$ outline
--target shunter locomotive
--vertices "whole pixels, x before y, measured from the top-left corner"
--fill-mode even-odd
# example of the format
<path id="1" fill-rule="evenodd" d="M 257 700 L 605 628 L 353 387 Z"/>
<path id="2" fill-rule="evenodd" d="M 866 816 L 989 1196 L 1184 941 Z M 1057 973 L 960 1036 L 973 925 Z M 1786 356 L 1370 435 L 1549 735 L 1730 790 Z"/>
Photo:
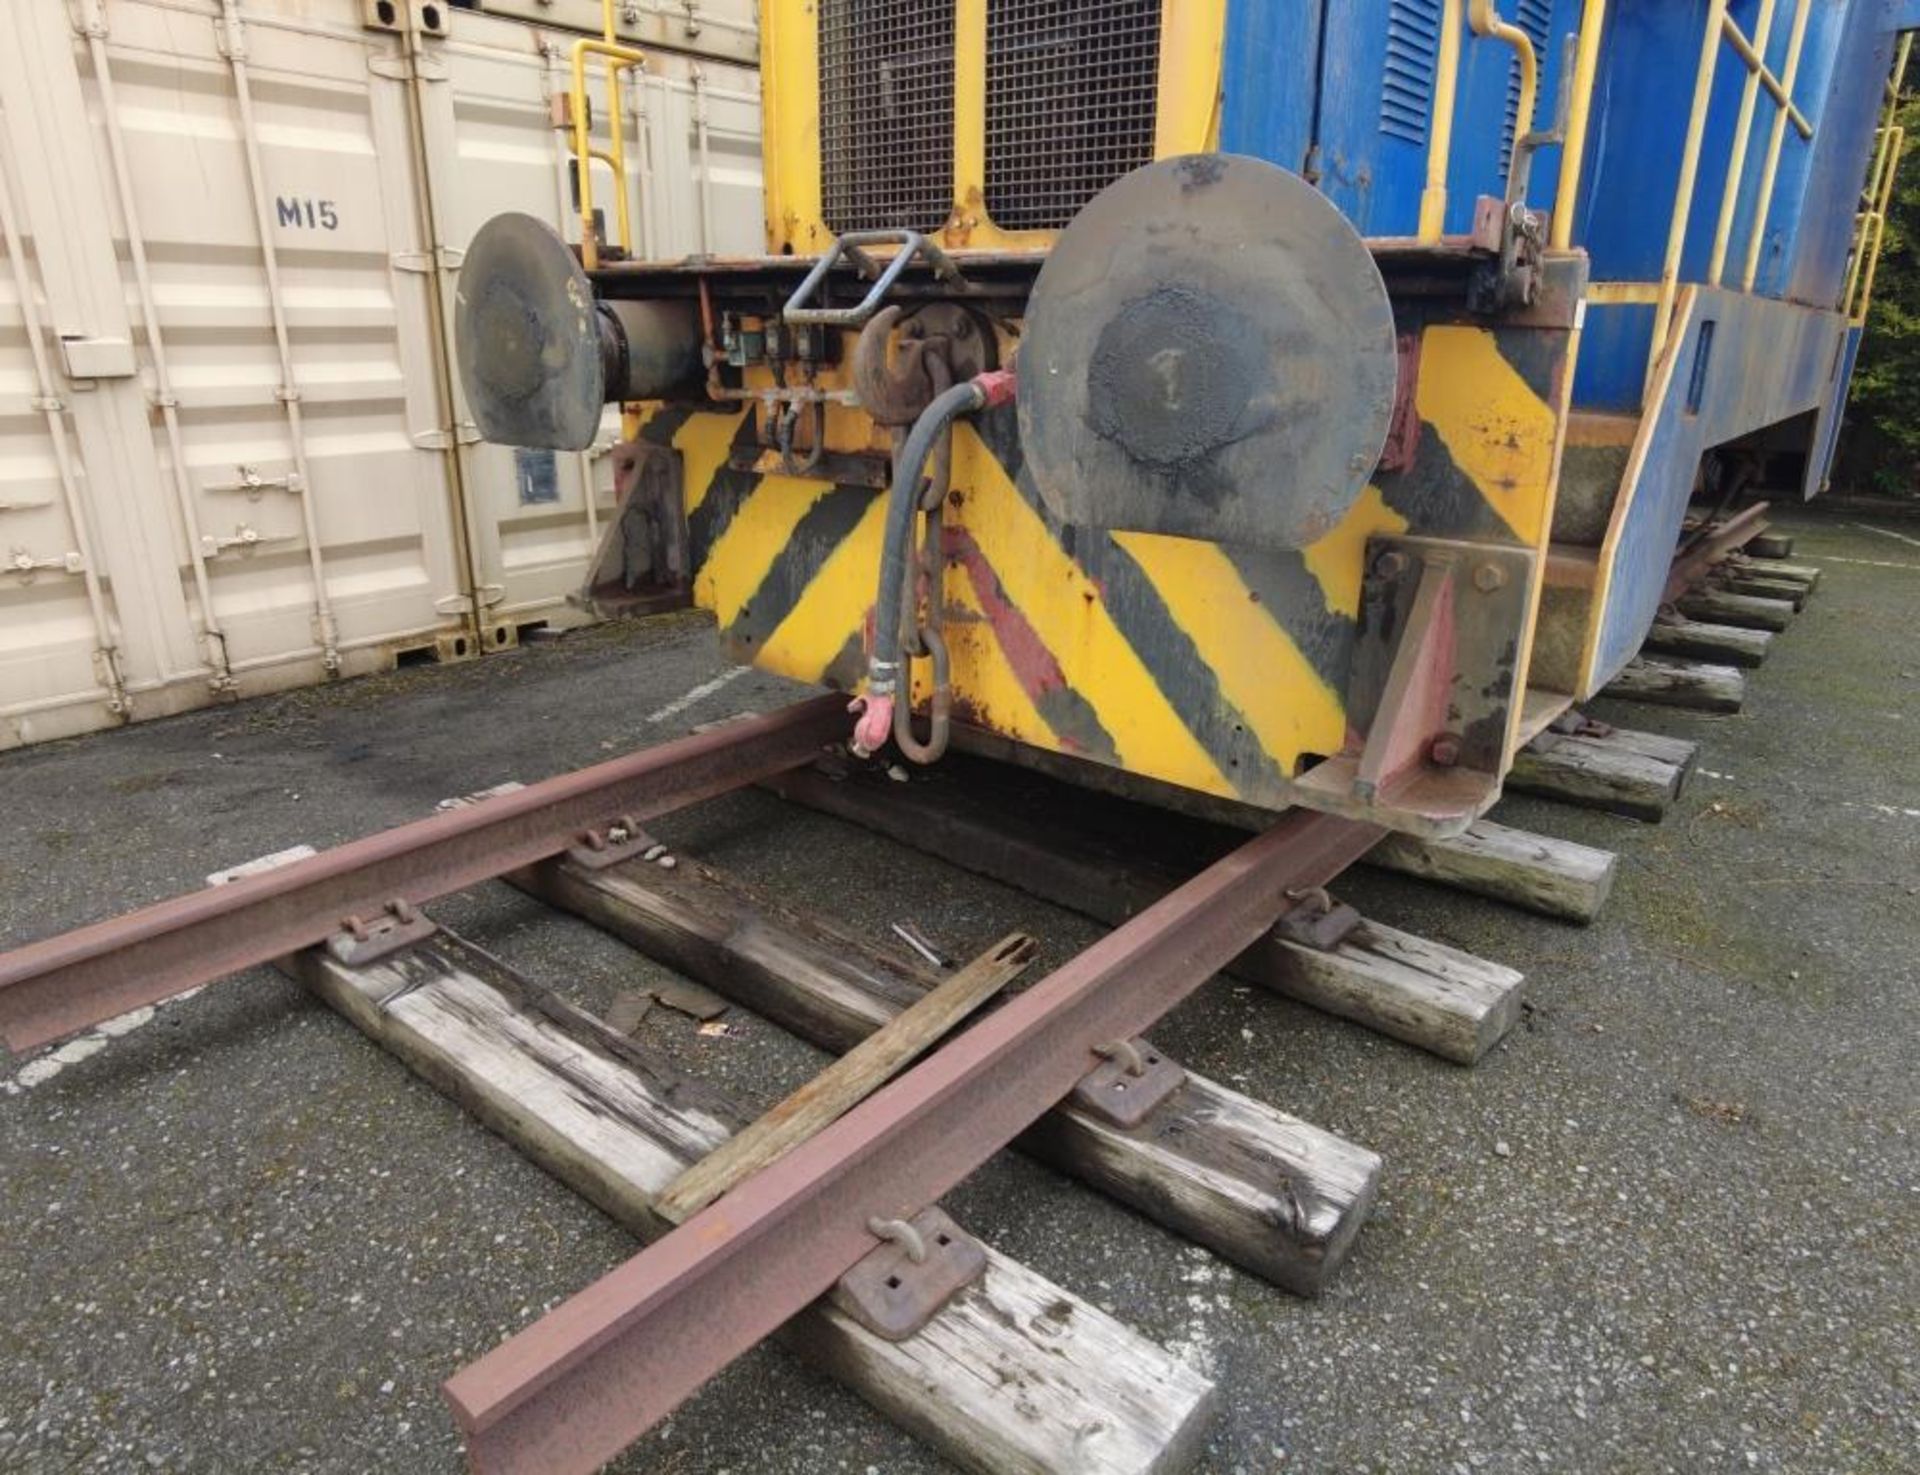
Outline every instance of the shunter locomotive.
<path id="1" fill-rule="evenodd" d="M 958 741 L 1072 773 L 1103 764 L 1169 801 L 1197 792 L 1271 809 L 1305 805 L 1420 833 L 1456 832 L 1493 803 L 1516 747 L 1608 680 L 1636 650 L 1661 604 L 1690 500 L 1722 505 L 1760 481 L 1810 496 L 1824 481 L 1868 298 L 1899 141 L 1886 100 L 1919 6 L 1871 0 L 1261 0 L 824 0 L 764 5 L 766 256 L 634 261 L 585 197 L 577 246 L 521 215 L 491 221 L 463 266 L 459 326 L 465 396 L 487 438 L 530 446 L 585 447 L 607 401 L 626 405 L 618 518 L 587 594 L 602 609 L 683 596 L 712 611 L 734 659 L 859 695 L 853 745 L 927 762 Z"/>

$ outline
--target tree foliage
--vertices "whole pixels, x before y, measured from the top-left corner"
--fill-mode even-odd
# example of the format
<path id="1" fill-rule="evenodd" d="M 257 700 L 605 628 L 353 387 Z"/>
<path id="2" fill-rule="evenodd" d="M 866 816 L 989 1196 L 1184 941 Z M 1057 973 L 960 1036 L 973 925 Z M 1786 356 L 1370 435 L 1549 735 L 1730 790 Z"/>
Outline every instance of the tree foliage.
<path id="1" fill-rule="evenodd" d="M 1853 382 L 1839 459 L 1833 478 L 1834 487 L 1920 496 L 1920 159 L 1920 96 L 1910 91 L 1902 99 L 1895 119 L 1905 130 L 1901 164 L 1888 211 L 1885 239 L 1874 283 L 1867 325 Z"/>

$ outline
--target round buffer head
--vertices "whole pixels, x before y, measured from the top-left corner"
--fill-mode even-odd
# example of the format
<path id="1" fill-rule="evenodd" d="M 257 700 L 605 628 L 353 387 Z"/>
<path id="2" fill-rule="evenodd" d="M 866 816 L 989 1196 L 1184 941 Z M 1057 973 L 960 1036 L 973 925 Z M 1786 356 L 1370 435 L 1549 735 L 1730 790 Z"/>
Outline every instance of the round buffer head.
<path id="1" fill-rule="evenodd" d="M 1299 549 L 1329 532 L 1358 498 L 1383 449 L 1394 405 L 1398 367 L 1391 305 L 1372 255 L 1339 210 L 1304 180 L 1261 159 L 1207 153 L 1167 159 L 1133 170 L 1096 195 L 1057 238 L 1032 291 L 1019 358 L 1019 416 L 1024 460 L 1049 510 L 1072 525 L 1163 533 L 1252 546 Z"/>
<path id="2" fill-rule="evenodd" d="M 569 245 L 547 223 L 524 213 L 493 216 L 473 237 L 458 274 L 455 323 L 456 354 L 462 385 L 476 425 L 488 441 L 521 446 L 576 450 L 590 447 L 600 424 L 607 389 L 598 311 L 590 282 Z"/>

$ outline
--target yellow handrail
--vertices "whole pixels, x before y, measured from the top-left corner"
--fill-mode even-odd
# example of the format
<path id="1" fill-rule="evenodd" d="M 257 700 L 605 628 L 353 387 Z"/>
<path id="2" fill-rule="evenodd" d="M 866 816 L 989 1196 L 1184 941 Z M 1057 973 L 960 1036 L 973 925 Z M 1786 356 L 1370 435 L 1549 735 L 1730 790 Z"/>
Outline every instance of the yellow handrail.
<path id="1" fill-rule="evenodd" d="M 1884 170 L 1873 216 L 1873 245 L 1868 253 L 1857 304 L 1851 306 L 1848 315 L 1854 326 L 1864 326 L 1868 316 L 1878 264 L 1884 242 L 1886 224 L 1892 190 L 1897 176 L 1899 159 L 1904 142 L 1904 129 L 1896 124 L 1888 130 L 1887 152 L 1888 164 Z"/>
<path id="2" fill-rule="evenodd" d="M 1559 176 L 1551 220 L 1549 246 L 1554 250 L 1568 250 L 1571 244 L 1574 209 L 1583 163 L 1600 42 L 1604 25 L 1607 0 L 1586 0 L 1579 32 Z"/>
<path id="3" fill-rule="evenodd" d="M 1532 130 L 1538 89 L 1538 60 L 1531 39 L 1525 31 L 1503 19 L 1494 7 L 1494 0 L 1470 0 L 1469 22 L 1476 35 L 1503 42 L 1514 50 L 1520 71 L 1520 83 L 1516 117 L 1508 168 L 1509 181 L 1508 198 L 1512 203 L 1514 171 L 1524 156 L 1523 141 Z"/>
<path id="4" fill-rule="evenodd" d="M 594 221 L 592 165 L 596 160 L 607 164 L 613 175 L 616 191 L 616 231 L 620 248 L 631 255 L 634 246 L 625 168 L 622 72 L 644 65 L 645 54 L 619 43 L 615 26 L 614 0 L 603 0 L 603 37 L 577 39 L 571 48 L 572 94 L 571 104 L 572 148 L 576 163 L 583 263 L 589 270 L 599 266 L 599 243 Z M 589 54 L 604 57 L 610 142 L 606 150 L 595 149 L 591 144 L 586 86 L 586 64 Z"/>
<path id="5" fill-rule="evenodd" d="M 1742 94 L 1712 247 L 1708 273 L 1708 281 L 1717 286 L 1721 280 L 1742 179 L 1754 112 L 1764 66 L 1750 66 Z M 1757 56 L 1763 59 L 1770 36 L 1776 0 L 1761 0 L 1752 46 Z M 1731 26 L 1730 17 L 1724 23 Z"/>
<path id="6" fill-rule="evenodd" d="M 1768 151 L 1760 183 L 1755 219 L 1750 232 L 1742 276 L 1742 291 L 1752 291 L 1756 278 L 1788 119 L 1785 109 L 1776 107 L 1770 137 Z M 1783 87 L 1790 96 L 1796 82 L 1813 0 L 1799 0 L 1781 80 Z"/>
<path id="7" fill-rule="evenodd" d="M 1784 82 L 1767 67 L 1763 53 L 1770 32 L 1775 0 L 1763 0 L 1756 29 L 1758 44 L 1750 40 L 1728 13 L 1728 0 L 1711 0 L 1696 75 L 1696 84 L 1660 282 L 1645 382 L 1651 386 L 1670 333 L 1712 87 L 1721 41 L 1728 43 L 1749 71 L 1739 119 L 1728 159 L 1726 181 L 1712 248 L 1708 278 L 1716 286 L 1720 281 L 1745 161 L 1756 89 L 1764 89 L 1778 110 L 1777 122 L 1790 122 L 1803 138 L 1812 138 L 1813 127 L 1792 100 L 1790 81 Z M 1779 143 L 1778 130 L 1770 148 L 1760 217 L 1749 245 L 1749 263 L 1755 262 L 1754 246 L 1765 218 L 1766 200 L 1771 193 Z M 1801 0 L 1788 66 L 1796 71 L 1809 0 Z"/>
<path id="8" fill-rule="evenodd" d="M 1895 65 L 1886 88 L 1885 120 L 1878 131 L 1876 149 L 1863 195 L 1864 210 L 1857 215 L 1855 240 L 1842 302 L 1843 309 L 1853 326 L 1864 326 L 1870 306 L 1877 266 L 1884 244 L 1887 217 L 1904 145 L 1904 128 L 1896 122 L 1901 91 L 1912 48 L 1912 35 L 1902 35 Z"/>
<path id="9" fill-rule="evenodd" d="M 1425 188 L 1421 198 L 1418 223 L 1418 240 L 1432 245 L 1440 240 L 1444 223 L 1452 130 L 1460 58 L 1461 0 L 1444 0 L 1438 42 Z"/>
<path id="10" fill-rule="evenodd" d="M 1418 240 L 1430 244 L 1439 242 L 1443 232 L 1460 56 L 1462 16 L 1461 0 L 1443 0 L 1430 122 L 1426 179 L 1419 210 Z M 1509 159 L 1509 196 L 1512 192 L 1513 171 L 1523 155 L 1522 140 L 1531 131 L 1538 86 L 1538 60 L 1528 33 L 1501 18 L 1492 0 L 1469 0 L 1466 19 L 1474 34 L 1501 41 L 1514 49 L 1520 70 L 1520 89 L 1512 153 Z"/>
<path id="11" fill-rule="evenodd" d="M 1696 71 L 1696 81 L 1662 270 L 1646 379 L 1650 387 L 1670 330 L 1678 287 L 1679 273 L 1694 196 L 1701 148 L 1719 50 L 1727 0 L 1711 0 Z"/>
<path id="12" fill-rule="evenodd" d="M 1722 14 L 1721 33 L 1748 69 L 1767 91 L 1777 107 L 1782 108 L 1803 139 L 1811 139 L 1813 131 L 1811 124 L 1791 98 L 1781 81 L 1766 65 L 1760 52 L 1730 15 Z"/>

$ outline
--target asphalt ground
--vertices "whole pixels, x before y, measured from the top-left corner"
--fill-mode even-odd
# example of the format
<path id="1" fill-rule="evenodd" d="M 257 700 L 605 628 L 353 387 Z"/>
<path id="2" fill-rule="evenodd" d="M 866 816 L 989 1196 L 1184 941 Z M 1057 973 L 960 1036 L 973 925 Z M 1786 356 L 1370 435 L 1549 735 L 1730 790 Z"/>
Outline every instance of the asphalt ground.
<path id="1" fill-rule="evenodd" d="M 1005 1153 L 947 1200 L 966 1225 L 1209 1371 L 1224 1392 L 1205 1472 L 1912 1471 L 1919 1462 L 1916 1063 L 1920 1058 L 1920 518 L 1840 510 L 1784 520 L 1824 579 L 1729 719 L 1597 703 L 1599 717 L 1701 740 L 1701 774 L 1659 827 L 1531 800 L 1504 803 L 1500 819 L 1620 851 L 1622 873 L 1603 919 L 1581 930 L 1391 876 L 1355 872 L 1342 890 L 1374 917 L 1525 969 L 1534 1002 L 1522 1029 L 1471 1072 L 1282 1000 L 1214 980 L 1154 1033 L 1187 1064 L 1384 1153 L 1382 1200 L 1334 1288 L 1315 1304 L 1293 1299 L 1068 1181 Z M 633 1251 L 627 1236 L 278 974 L 258 970 L 171 1005 L 118 1036 L 0 1066 L 0 1466 L 9 1471 L 456 1471 L 461 1462 L 438 1381 Z M 302 841 L 323 846 L 424 814 L 442 797 L 579 766 L 735 710 L 781 703 L 794 689 L 753 672 L 649 721 L 722 671 L 708 626 L 691 615 L 596 632 L 464 666 L 412 670 L 0 756 L 0 946 L 22 942 L 197 886 L 207 872 Z M 702 806 L 658 826 L 675 843 L 877 937 L 905 918 L 961 954 L 1023 926 L 1058 960 L 1097 935 L 1087 922 L 752 792 Z M 738 1362 L 618 1466 L 656 1472 L 917 1472 L 946 1467 L 855 1399 L 776 1348 Z M 435 906 L 439 917 L 593 1009 L 659 971 L 593 930 L 491 884 Z M 735 1010 L 728 1038 L 656 1008 L 642 1036 L 758 1109 L 818 1069 L 821 1056 Z"/>

